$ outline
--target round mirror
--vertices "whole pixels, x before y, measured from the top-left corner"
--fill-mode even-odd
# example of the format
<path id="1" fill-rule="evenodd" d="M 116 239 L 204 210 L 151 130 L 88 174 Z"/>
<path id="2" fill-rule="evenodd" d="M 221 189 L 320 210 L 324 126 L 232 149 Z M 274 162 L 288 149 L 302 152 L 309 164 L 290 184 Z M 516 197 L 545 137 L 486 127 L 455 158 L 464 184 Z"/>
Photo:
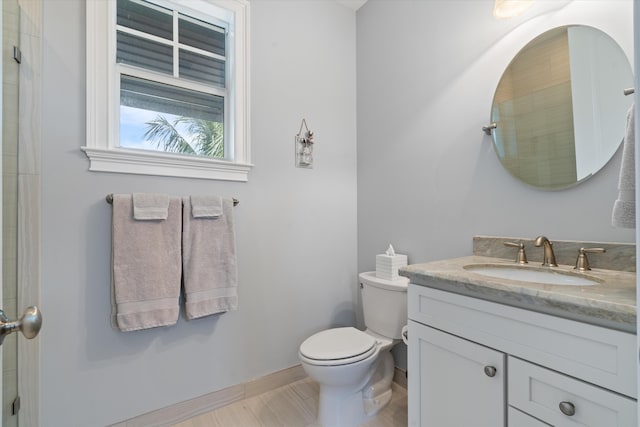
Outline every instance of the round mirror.
<path id="1" fill-rule="evenodd" d="M 624 95 L 624 90 L 633 86 L 632 70 L 625 54 L 613 39 L 598 29 L 577 25 L 556 28 L 542 34 L 527 44 L 514 58 L 505 71 L 497 87 L 492 106 L 491 121 L 496 126 L 493 132 L 495 150 L 502 164 L 513 176 L 534 187 L 549 190 L 563 189 L 584 181 L 602 168 L 615 153 L 623 139 L 626 122 L 626 114 L 633 101 L 633 97 Z"/>

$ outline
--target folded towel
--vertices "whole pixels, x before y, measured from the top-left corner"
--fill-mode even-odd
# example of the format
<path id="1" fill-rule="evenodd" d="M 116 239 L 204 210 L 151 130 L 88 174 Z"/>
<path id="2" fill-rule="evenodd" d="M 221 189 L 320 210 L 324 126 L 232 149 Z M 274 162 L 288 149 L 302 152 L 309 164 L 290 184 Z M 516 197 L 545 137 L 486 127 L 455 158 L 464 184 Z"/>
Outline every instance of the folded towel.
<path id="1" fill-rule="evenodd" d="M 134 218 L 137 220 L 163 220 L 167 219 L 169 202 L 169 196 L 165 194 L 141 193 L 133 193 L 133 206 Z"/>
<path id="2" fill-rule="evenodd" d="M 134 219 L 132 195 L 113 195 L 112 228 L 112 326 L 122 331 L 129 331 L 176 324 L 178 317 L 181 280 L 181 199 L 172 197 L 169 202 L 167 219 L 156 221 L 141 221 Z"/>
<path id="3" fill-rule="evenodd" d="M 237 275 L 235 251 L 235 237 L 233 215 L 233 199 L 222 199 L 222 215 L 216 218 L 204 217 L 196 218 L 192 211 L 191 204 L 191 198 L 184 198 L 183 219 L 183 277 L 185 293 L 185 310 L 187 319 L 192 319 L 237 309 Z"/>
<path id="4" fill-rule="evenodd" d="M 636 217 L 635 206 L 635 109 L 633 104 L 627 113 L 626 130 L 624 140 L 621 166 L 619 178 L 618 193 L 618 199 L 615 201 L 612 214 L 612 225 L 616 227 L 629 228 L 635 228 L 635 221 Z"/>
<path id="5" fill-rule="evenodd" d="M 223 212 L 222 199 L 218 196 L 190 196 L 190 198 L 192 209 L 192 214 L 194 218 L 212 218 L 221 216 Z"/>

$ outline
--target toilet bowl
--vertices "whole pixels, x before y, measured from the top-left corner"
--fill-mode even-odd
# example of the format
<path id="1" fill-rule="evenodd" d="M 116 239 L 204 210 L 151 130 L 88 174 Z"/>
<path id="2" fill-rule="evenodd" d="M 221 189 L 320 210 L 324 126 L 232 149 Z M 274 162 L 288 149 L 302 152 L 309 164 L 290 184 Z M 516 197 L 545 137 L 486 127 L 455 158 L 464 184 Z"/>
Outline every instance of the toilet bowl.
<path id="1" fill-rule="evenodd" d="M 381 410 L 391 399 L 391 387 L 394 371 L 394 362 L 390 350 L 397 343 L 401 341 L 401 331 L 406 322 L 406 294 L 408 279 L 404 278 L 392 281 L 377 278 L 374 271 L 360 274 L 365 325 L 368 329 L 361 331 L 352 327 L 335 328 L 321 331 L 309 337 L 299 347 L 299 358 L 306 373 L 320 385 L 318 423 L 325 427 L 351 427 L 359 425 Z"/>

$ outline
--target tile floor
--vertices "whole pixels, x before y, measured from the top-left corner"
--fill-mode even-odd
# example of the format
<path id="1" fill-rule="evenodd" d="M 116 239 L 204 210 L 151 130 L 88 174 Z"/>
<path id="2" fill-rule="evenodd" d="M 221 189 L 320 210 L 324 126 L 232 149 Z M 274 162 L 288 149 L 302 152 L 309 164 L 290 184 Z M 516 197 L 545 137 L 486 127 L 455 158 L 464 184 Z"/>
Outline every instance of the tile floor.
<path id="1" fill-rule="evenodd" d="M 317 409 L 319 387 L 313 380 L 306 378 L 247 399 L 242 400 L 175 425 L 172 427 L 311 427 L 315 425 Z M 367 421 L 362 427 L 402 427 L 407 426 L 407 390 L 394 384 L 392 400 L 377 416 Z"/>

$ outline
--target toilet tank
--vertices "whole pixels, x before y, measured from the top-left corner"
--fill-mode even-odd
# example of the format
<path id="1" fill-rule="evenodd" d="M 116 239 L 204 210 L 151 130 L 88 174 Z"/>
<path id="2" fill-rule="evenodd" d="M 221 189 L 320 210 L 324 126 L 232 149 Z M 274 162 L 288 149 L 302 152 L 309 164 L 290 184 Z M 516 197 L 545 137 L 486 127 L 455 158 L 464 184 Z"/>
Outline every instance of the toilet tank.
<path id="1" fill-rule="evenodd" d="M 359 277 L 361 286 L 364 321 L 366 328 L 382 336 L 394 339 L 401 339 L 401 330 L 403 326 L 407 324 L 407 291 L 409 279 L 404 277 L 392 281 L 383 279 L 377 277 L 375 272 L 360 273 Z"/>

